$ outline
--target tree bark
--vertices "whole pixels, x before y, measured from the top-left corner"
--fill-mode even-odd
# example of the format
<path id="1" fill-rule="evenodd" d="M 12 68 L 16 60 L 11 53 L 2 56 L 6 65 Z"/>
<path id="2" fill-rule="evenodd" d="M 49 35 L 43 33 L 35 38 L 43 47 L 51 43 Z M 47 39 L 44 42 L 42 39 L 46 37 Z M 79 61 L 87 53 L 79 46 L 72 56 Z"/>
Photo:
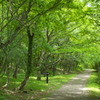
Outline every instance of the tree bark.
<path id="1" fill-rule="evenodd" d="M 10 74 L 9 63 L 7 64 L 7 68 L 8 66 L 6 74 L 7 76 L 6 84 L 2 86 L 2 89 L 5 89 L 8 85 L 10 81 Z"/>
<path id="2" fill-rule="evenodd" d="M 30 76 L 32 69 L 32 49 L 33 41 L 34 33 L 31 34 L 30 31 L 29 27 L 27 28 L 28 40 L 29 41 L 28 48 L 28 57 L 27 70 L 25 77 L 20 86 L 18 89 L 21 90 L 23 90 Z"/>
<path id="3" fill-rule="evenodd" d="M 38 71 L 37 76 L 37 80 L 40 81 L 41 81 L 41 71 Z"/>
<path id="4" fill-rule="evenodd" d="M 13 74 L 13 78 L 17 78 L 18 66 L 17 64 L 16 66 Z"/>

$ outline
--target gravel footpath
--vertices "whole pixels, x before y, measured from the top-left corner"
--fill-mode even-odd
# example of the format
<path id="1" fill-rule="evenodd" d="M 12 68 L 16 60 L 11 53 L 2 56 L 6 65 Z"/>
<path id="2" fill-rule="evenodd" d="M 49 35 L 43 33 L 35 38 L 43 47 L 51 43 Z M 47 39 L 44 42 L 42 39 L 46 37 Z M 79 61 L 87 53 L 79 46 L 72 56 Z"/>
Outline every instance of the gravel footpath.
<path id="1" fill-rule="evenodd" d="M 91 98 L 90 99 L 88 91 L 85 87 L 87 81 L 91 74 L 92 70 L 91 69 L 87 69 L 87 70 L 80 74 L 75 77 L 71 80 L 56 91 L 48 98 L 46 99 L 47 98 L 43 99 L 40 100 L 95 100 Z"/>

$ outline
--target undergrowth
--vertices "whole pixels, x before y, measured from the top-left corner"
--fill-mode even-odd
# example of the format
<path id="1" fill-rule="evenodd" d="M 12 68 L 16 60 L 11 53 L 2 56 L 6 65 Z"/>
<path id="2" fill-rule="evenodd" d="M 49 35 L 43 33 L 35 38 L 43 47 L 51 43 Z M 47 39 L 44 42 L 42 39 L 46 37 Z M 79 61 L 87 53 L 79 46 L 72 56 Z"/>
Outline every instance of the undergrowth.
<path id="1" fill-rule="evenodd" d="M 90 97 L 93 98 L 95 99 L 93 100 L 100 100 L 100 86 L 98 82 L 98 76 L 97 72 L 93 72 L 90 77 L 87 84 L 87 88 L 89 89 Z"/>
<path id="2" fill-rule="evenodd" d="M 42 77 L 42 80 L 41 81 L 37 81 L 36 78 L 36 77 L 31 76 L 24 90 L 22 91 L 17 91 L 16 93 L 15 88 L 17 88 L 20 84 L 20 83 L 23 79 L 23 75 L 21 75 L 16 79 L 12 78 L 11 76 L 10 81 L 10 82 L 7 88 L 3 90 L 0 91 L 0 100 L 38 100 L 43 97 L 48 96 L 49 93 L 49 96 L 52 92 L 60 87 L 71 79 L 77 75 L 75 74 L 66 74 L 68 75 L 63 75 L 49 76 L 49 83 L 45 83 L 47 82 L 45 81 L 46 77 Z M 0 87 L 3 86 L 6 81 L 6 77 L 1 77 L 0 80 Z"/>

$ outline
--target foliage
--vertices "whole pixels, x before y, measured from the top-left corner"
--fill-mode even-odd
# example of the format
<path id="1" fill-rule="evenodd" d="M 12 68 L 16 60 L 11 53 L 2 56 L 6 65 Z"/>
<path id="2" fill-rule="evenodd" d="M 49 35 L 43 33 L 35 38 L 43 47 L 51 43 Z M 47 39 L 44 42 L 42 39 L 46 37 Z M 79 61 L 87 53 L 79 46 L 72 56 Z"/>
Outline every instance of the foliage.
<path id="1" fill-rule="evenodd" d="M 41 75 L 36 73 L 40 72 L 41 73 L 48 72 L 46 71 L 52 72 L 53 75 L 56 75 L 56 72 L 60 67 L 62 74 L 69 73 L 73 71 L 79 71 L 85 68 L 96 68 L 99 73 L 100 69 L 98 65 L 100 61 L 100 37 L 100 23 L 99 19 L 100 14 L 99 9 L 100 11 L 100 2 L 97 0 L 42 0 L 12 0 L 14 1 L 8 0 L 4 1 L 2 0 L 0 3 L 0 28 L 1 26 L 0 33 L 0 68 L 1 76 L 6 75 L 8 80 L 7 83 L 9 83 L 10 77 L 8 76 L 12 76 L 16 78 L 22 72 L 23 72 L 25 76 L 24 81 L 19 81 L 23 84 L 26 85 L 27 82 L 29 77 L 34 74 L 38 77 L 41 77 Z"/>
<path id="2" fill-rule="evenodd" d="M 90 92 L 90 96 L 95 99 L 98 100 L 99 100 L 100 96 L 100 92 L 98 80 L 98 76 L 96 72 L 93 72 L 89 79 L 87 83 L 87 88 L 88 88 Z"/>

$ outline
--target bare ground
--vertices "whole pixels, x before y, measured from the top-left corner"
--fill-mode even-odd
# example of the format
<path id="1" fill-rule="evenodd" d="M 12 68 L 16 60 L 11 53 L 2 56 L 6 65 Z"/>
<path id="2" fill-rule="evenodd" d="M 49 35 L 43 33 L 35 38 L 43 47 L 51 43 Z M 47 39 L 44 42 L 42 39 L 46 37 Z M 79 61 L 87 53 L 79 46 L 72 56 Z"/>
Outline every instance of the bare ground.
<path id="1" fill-rule="evenodd" d="M 87 69 L 87 70 L 73 78 L 73 79 L 64 85 L 52 94 L 50 97 L 46 98 L 42 98 L 41 100 L 96 100 L 94 99 L 89 96 L 89 92 L 87 88 L 86 87 L 86 83 L 91 74 L 92 70 L 91 69 Z"/>

